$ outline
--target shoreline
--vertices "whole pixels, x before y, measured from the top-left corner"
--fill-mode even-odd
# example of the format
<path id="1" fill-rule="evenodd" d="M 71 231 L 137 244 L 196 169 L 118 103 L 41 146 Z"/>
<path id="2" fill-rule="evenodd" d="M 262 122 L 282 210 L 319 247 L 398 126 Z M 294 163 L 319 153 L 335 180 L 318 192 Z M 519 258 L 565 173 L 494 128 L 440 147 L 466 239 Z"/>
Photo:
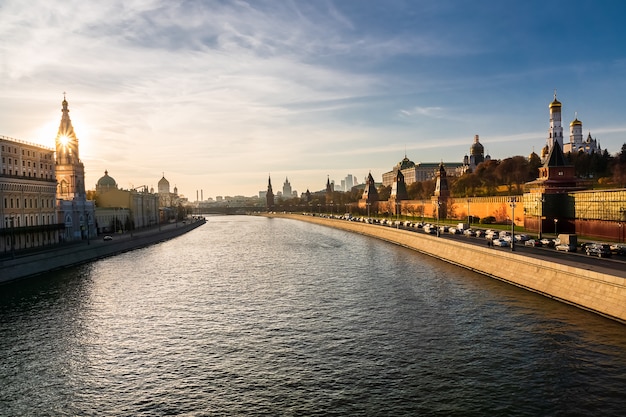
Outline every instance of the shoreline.
<path id="1" fill-rule="evenodd" d="M 626 279 L 618 276 L 546 260 L 457 241 L 439 238 L 429 235 L 363 223 L 295 214 L 263 214 L 264 216 L 291 219 L 308 222 L 373 237 L 399 245 L 447 262 L 551 298 L 595 313 L 619 322 L 626 325 Z"/>
<path id="2" fill-rule="evenodd" d="M 206 219 L 200 218 L 183 223 L 167 224 L 160 227 L 147 230 L 139 230 L 121 235 L 112 234 L 114 240 L 108 241 L 103 241 L 102 237 L 67 245 L 57 248 L 50 248 L 11 258 L 0 260 L 0 284 L 7 283 L 78 265 L 141 248 L 178 237 L 206 223 Z"/>

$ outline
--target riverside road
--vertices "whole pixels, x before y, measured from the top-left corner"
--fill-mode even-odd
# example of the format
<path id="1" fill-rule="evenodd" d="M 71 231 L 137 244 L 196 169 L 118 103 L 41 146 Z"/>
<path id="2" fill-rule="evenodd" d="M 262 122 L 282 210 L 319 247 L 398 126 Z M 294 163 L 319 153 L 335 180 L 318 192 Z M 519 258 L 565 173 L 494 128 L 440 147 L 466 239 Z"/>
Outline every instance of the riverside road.
<path id="1" fill-rule="evenodd" d="M 623 278 L 626 278 L 626 256 L 613 255 L 611 258 L 599 258 L 587 255 L 583 252 L 561 252 L 549 247 L 528 247 L 521 243 L 515 242 L 515 252 L 521 255 L 550 262 L 554 262 L 579 268 L 603 273 Z M 438 238 L 442 239 L 453 240 L 479 246 L 486 246 L 487 242 L 485 238 L 446 233 L 441 232 Z M 380 227 L 398 228 L 404 230 L 422 234 L 426 234 L 421 228 L 402 226 L 391 225 L 377 225 Z M 496 251 L 511 251 L 511 246 L 507 247 L 491 247 Z"/>

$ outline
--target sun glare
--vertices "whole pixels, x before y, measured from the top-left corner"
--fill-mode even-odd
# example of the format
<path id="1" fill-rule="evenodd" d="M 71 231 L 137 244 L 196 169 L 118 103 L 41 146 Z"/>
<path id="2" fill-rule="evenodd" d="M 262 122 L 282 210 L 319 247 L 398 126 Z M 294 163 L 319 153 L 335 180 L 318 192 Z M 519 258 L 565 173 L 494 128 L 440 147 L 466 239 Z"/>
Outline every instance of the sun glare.
<path id="1" fill-rule="evenodd" d="M 69 137 L 68 137 L 64 135 L 60 137 L 59 140 L 62 146 L 67 146 L 69 142 Z"/>

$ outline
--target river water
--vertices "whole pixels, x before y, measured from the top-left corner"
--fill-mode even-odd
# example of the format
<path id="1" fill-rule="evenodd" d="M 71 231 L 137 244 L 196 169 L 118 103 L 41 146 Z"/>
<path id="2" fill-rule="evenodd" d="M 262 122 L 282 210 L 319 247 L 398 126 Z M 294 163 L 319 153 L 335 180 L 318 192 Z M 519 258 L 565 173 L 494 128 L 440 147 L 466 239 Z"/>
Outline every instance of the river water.
<path id="1" fill-rule="evenodd" d="M 626 407 L 626 328 L 618 323 L 382 241 L 294 220 L 241 216 L 210 217 L 207 224 L 179 238 L 72 269 L 0 286 L 0 416 L 353 416 L 622 415 Z"/>

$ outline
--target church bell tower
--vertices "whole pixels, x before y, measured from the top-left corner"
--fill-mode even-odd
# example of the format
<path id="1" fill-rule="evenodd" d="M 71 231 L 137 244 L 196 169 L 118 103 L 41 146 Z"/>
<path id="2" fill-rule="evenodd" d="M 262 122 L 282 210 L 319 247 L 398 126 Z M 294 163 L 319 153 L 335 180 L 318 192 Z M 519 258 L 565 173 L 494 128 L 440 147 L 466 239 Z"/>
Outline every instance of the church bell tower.
<path id="1" fill-rule="evenodd" d="M 85 181 L 84 166 L 79 157 L 79 146 L 78 139 L 75 134 L 69 114 L 68 104 L 64 94 L 64 99 L 62 102 L 62 117 L 55 141 L 56 157 L 57 195 L 59 199 L 72 200 L 75 198 L 85 198 Z"/>

